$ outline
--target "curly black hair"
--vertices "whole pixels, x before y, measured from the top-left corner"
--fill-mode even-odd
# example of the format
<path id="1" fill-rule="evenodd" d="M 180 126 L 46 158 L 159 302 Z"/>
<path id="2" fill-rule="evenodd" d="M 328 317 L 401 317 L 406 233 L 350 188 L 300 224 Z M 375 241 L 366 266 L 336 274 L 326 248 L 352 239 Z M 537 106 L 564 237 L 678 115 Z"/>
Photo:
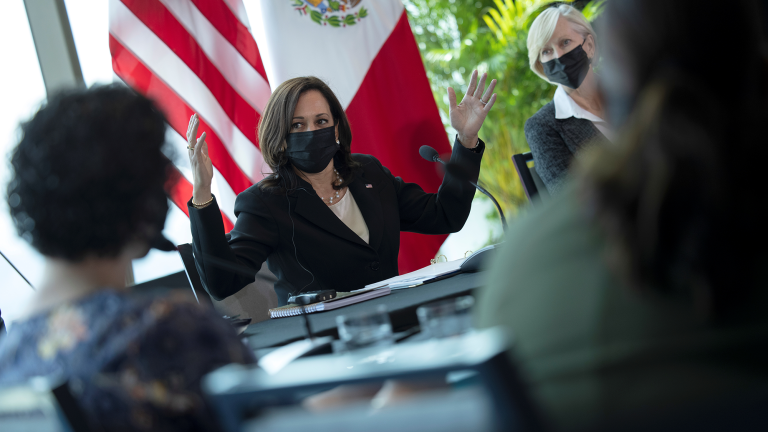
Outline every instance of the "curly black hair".
<path id="1" fill-rule="evenodd" d="M 113 84 L 57 94 L 41 107 L 32 119 L 21 125 L 22 137 L 11 157 L 13 175 L 8 185 L 6 198 L 18 233 L 43 255 L 75 262 L 90 256 L 116 257 L 130 241 L 149 242 L 162 230 L 168 209 L 164 187 L 170 162 L 161 150 L 165 143 L 166 120 L 153 102 L 121 84 Z"/>

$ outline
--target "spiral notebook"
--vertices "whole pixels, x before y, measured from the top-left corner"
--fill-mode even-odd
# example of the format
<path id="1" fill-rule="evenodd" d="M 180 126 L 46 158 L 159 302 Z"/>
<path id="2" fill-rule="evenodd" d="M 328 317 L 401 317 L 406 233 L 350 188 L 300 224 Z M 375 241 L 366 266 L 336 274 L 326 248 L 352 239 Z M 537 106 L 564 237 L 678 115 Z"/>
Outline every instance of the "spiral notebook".
<path id="1" fill-rule="evenodd" d="M 306 313 L 313 313 L 331 310 L 358 303 L 390 294 L 391 291 L 389 287 L 382 287 L 380 288 L 372 288 L 350 292 L 338 292 L 336 298 L 329 300 L 312 304 L 305 306 Z M 269 309 L 270 318 L 279 318 L 302 315 L 302 307 L 294 304 L 290 304 L 281 307 Z"/>

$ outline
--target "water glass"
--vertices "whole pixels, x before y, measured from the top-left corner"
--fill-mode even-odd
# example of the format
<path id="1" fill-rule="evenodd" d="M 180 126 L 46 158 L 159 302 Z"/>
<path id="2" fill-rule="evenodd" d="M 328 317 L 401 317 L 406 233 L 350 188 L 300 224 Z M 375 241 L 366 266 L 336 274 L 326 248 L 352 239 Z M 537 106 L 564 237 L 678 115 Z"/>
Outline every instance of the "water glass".
<path id="1" fill-rule="evenodd" d="M 388 315 L 386 305 L 378 305 L 374 312 L 354 315 L 341 315 L 336 317 L 337 326 L 340 339 L 343 343 L 346 350 L 354 350 L 360 348 L 375 346 L 388 346 L 393 344 L 393 335 L 391 322 Z"/>
<path id="2" fill-rule="evenodd" d="M 470 295 L 430 303 L 422 306 L 417 309 L 417 314 L 422 332 L 429 338 L 441 338 L 459 335 L 467 332 L 472 329 L 472 316 L 471 311 L 474 304 L 474 298 Z"/>

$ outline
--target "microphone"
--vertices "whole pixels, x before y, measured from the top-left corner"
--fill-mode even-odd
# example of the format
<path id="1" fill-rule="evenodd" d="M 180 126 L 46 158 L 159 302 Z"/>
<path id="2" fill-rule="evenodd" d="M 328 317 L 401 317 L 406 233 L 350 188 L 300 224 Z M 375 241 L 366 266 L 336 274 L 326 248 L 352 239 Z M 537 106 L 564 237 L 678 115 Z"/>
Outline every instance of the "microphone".
<path id="1" fill-rule="evenodd" d="M 506 219 L 500 206 L 496 199 L 485 188 L 470 180 L 470 175 L 463 167 L 455 163 L 451 162 L 445 165 L 448 173 L 460 179 L 467 181 L 479 191 L 488 197 L 495 205 L 500 217 L 504 233 L 506 234 L 507 226 Z"/>
<path id="2" fill-rule="evenodd" d="M 433 147 L 426 145 L 422 145 L 419 150 L 419 154 L 426 160 L 432 162 L 437 162 L 441 163 L 445 166 L 445 162 L 441 160 L 437 151 Z"/>

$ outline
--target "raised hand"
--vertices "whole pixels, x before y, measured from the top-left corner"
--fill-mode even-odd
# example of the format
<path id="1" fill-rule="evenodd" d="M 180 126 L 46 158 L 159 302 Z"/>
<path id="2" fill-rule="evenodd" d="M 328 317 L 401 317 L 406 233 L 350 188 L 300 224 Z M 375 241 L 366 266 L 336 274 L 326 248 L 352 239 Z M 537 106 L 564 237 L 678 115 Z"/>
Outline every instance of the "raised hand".
<path id="1" fill-rule="evenodd" d="M 205 140 L 206 134 L 204 131 L 198 140 L 197 135 L 199 124 L 199 119 L 196 113 L 190 119 L 186 136 L 188 145 L 188 152 L 192 169 L 193 181 L 193 202 L 198 203 L 204 203 L 211 199 L 211 187 L 213 175 L 213 166 L 208 154 L 208 148 Z"/>
<path id="2" fill-rule="evenodd" d="M 456 105 L 456 95 L 454 89 L 450 87 L 447 89 L 449 100 L 449 114 L 451 125 L 458 133 L 458 139 L 464 147 L 471 148 L 475 147 L 478 141 L 478 133 L 488 113 L 496 101 L 496 94 L 493 93 L 496 83 L 496 79 L 492 80 L 486 91 L 485 84 L 487 77 L 486 73 L 483 74 L 478 83 L 478 73 L 476 69 L 471 75 L 470 82 L 465 95 L 460 104 Z"/>

